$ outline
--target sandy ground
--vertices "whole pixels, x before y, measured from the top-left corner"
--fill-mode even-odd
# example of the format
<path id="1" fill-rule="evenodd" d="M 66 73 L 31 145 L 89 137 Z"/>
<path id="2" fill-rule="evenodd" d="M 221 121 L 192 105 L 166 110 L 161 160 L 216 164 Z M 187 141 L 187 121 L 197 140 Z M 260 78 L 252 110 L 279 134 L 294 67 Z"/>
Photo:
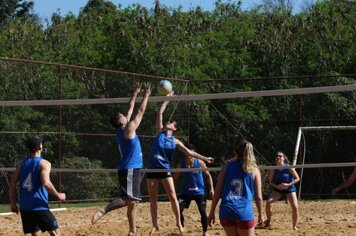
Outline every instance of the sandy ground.
<path id="1" fill-rule="evenodd" d="M 322 202 L 300 202 L 300 213 L 299 230 L 295 231 L 291 230 L 291 213 L 290 206 L 281 201 L 275 204 L 273 212 L 272 225 L 271 229 L 255 229 L 256 235 L 267 236 L 302 235 L 356 235 L 356 201 L 343 201 Z M 88 207 L 86 208 L 72 208 L 65 211 L 59 211 L 54 213 L 60 225 L 60 230 L 63 236 L 72 235 L 82 236 L 115 235 L 126 236 L 128 232 L 128 224 L 126 214 L 126 208 L 113 211 L 104 216 L 97 224 L 91 225 L 91 217 L 100 207 Z M 175 226 L 174 216 L 169 204 L 165 202 L 159 202 L 159 216 L 160 230 L 154 234 L 160 236 L 175 236 L 180 234 Z M 202 235 L 199 212 L 194 202 L 191 205 L 184 213 L 186 221 L 185 231 L 185 235 Z M 0 216 L 0 235 L 8 236 L 17 235 L 22 235 L 21 221 L 19 216 L 15 215 L 9 215 L 7 216 Z M 148 203 L 140 203 L 138 226 L 139 235 L 148 235 L 149 231 L 151 227 L 151 223 Z M 217 218 L 217 223 L 208 232 L 210 236 L 217 235 L 225 235 Z M 211 200 L 208 203 L 208 211 L 210 209 Z"/>

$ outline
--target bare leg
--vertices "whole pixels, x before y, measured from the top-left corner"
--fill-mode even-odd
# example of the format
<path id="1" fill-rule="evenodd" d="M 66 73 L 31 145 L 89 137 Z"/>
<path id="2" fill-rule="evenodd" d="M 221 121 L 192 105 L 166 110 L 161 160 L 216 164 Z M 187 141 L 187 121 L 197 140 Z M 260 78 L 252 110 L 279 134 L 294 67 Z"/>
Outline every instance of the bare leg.
<path id="1" fill-rule="evenodd" d="M 266 212 L 267 220 L 265 222 L 265 227 L 269 227 L 270 225 L 272 214 L 272 206 L 275 201 L 279 200 L 282 195 L 282 194 L 275 191 L 272 191 L 266 203 Z"/>
<path id="2" fill-rule="evenodd" d="M 181 235 L 183 235 L 184 231 L 184 229 L 181 224 L 180 213 L 179 208 L 179 204 L 176 195 L 173 179 L 172 177 L 169 177 L 161 180 L 165 190 L 167 194 L 170 201 L 173 212 L 176 218 L 176 224 L 179 230 Z"/>
<path id="3" fill-rule="evenodd" d="M 223 228 L 225 232 L 226 236 L 239 236 L 237 231 L 235 227 L 233 226 L 223 226 Z"/>
<path id="4" fill-rule="evenodd" d="M 137 233 L 137 228 L 136 223 L 137 215 L 138 203 L 136 200 L 130 199 L 129 201 L 128 199 L 127 217 L 128 217 L 130 232 L 129 230 L 129 235 L 136 235 Z"/>
<path id="5" fill-rule="evenodd" d="M 126 200 L 126 199 L 119 197 L 110 202 L 106 207 L 102 208 L 97 212 L 93 215 L 92 220 L 92 224 L 94 224 L 102 217 L 107 213 L 115 209 L 117 209 L 123 207 L 127 205 Z"/>
<path id="6" fill-rule="evenodd" d="M 237 235 L 240 236 L 253 236 L 255 235 L 254 230 L 254 228 L 249 228 L 251 229 L 236 229 L 237 231 Z"/>
<path id="7" fill-rule="evenodd" d="M 296 194 L 296 192 L 293 192 L 287 195 L 287 197 L 289 202 L 290 202 L 292 210 L 292 218 L 293 230 L 297 230 L 298 216 L 299 215 L 298 208 L 298 202 Z"/>
<path id="8" fill-rule="evenodd" d="M 153 235 L 155 232 L 159 230 L 158 222 L 158 218 L 157 213 L 158 208 L 157 204 L 158 200 L 158 195 L 159 179 L 147 179 L 148 192 L 150 200 L 150 208 L 152 224 L 152 228 L 149 234 L 149 235 Z"/>
<path id="9" fill-rule="evenodd" d="M 31 232 L 31 236 L 40 236 L 42 234 L 40 230 L 36 231 L 38 232 L 32 233 Z M 50 231 L 50 235 L 51 233 L 52 232 L 54 231 Z"/>
<path id="10" fill-rule="evenodd" d="M 48 231 L 51 236 L 60 236 L 61 234 L 59 230 L 60 229 L 55 229 L 57 230 L 49 231 Z M 40 231 L 38 231 L 34 234 L 37 235 L 41 235 Z M 40 234 L 37 234 L 38 233 Z"/>

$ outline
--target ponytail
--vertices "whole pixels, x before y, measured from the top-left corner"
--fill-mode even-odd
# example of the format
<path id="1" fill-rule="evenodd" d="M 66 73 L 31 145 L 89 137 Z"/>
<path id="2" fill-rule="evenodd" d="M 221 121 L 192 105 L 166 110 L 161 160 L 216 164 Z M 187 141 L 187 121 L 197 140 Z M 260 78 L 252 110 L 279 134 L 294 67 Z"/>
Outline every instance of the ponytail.
<path id="1" fill-rule="evenodd" d="M 248 142 L 247 140 L 243 140 L 239 145 L 235 151 L 239 159 L 242 160 L 242 164 L 243 170 L 247 173 L 252 173 L 255 168 L 257 168 L 256 160 L 253 149 L 254 149 L 252 143 Z"/>

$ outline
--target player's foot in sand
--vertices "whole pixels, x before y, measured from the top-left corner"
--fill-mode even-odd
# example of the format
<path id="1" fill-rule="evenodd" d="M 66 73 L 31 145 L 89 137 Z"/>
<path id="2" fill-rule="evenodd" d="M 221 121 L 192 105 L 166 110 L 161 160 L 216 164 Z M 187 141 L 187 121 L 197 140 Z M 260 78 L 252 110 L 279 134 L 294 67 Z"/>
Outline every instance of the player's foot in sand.
<path id="1" fill-rule="evenodd" d="M 203 232 L 203 236 L 208 236 L 210 235 L 206 232 Z"/>
<path id="2" fill-rule="evenodd" d="M 259 223 L 257 224 L 256 224 L 255 228 L 258 229 L 264 229 L 265 227 L 264 223 Z"/>
<path id="3" fill-rule="evenodd" d="M 299 229 L 295 226 L 294 225 L 293 230 L 297 231 Z"/>
<path id="4" fill-rule="evenodd" d="M 159 231 L 159 227 L 152 227 L 149 234 L 151 236 L 152 234 L 153 236 L 155 232 Z"/>
<path id="5" fill-rule="evenodd" d="M 177 225 L 178 228 L 181 236 L 185 235 L 184 234 L 184 227 L 183 229 L 182 225 Z"/>
<path id="6" fill-rule="evenodd" d="M 264 223 L 264 227 L 267 228 L 268 228 L 272 225 L 270 225 L 270 220 L 266 220 Z"/>
<path id="7" fill-rule="evenodd" d="M 103 215 L 104 217 L 105 212 L 104 209 L 100 209 L 98 212 L 93 215 L 92 220 L 92 224 L 95 224 Z"/>

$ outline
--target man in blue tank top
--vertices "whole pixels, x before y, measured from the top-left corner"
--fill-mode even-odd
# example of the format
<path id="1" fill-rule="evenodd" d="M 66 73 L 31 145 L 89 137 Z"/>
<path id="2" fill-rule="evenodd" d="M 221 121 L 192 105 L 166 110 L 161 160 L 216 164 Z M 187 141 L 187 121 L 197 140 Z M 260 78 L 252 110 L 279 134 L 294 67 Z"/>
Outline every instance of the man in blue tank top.
<path id="1" fill-rule="evenodd" d="M 212 198 L 214 194 L 213 180 L 208 170 L 198 170 L 194 171 L 193 169 L 203 168 L 207 168 L 206 164 L 202 161 L 189 155 L 185 155 L 185 159 L 178 164 L 177 168 L 188 168 L 193 170 L 186 172 L 174 172 L 174 179 L 177 180 L 179 179 L 180 175 L 182 175 L 183 179 L 181 194 L 179 199 L 180 211 L 181 223 L 184 228 L 184 218 L 183 213 L 184 209 L 188 209 L 192 200 L 196 201 L 201 218 L 201 222 L 203 230 L 203 236 L 207 235 L 207 231 L 208 225 L 206 209 L 206 202 L 205 189 L 206 187 L 203 176 L 203 171 L 209 190 L 209 197 Z"/>
<path id="2" fill-rule="evenodd" d="M 148 102 L 148 98 L 151 92 L 151 83 L 135 83 L 133 87 L 132 94 L 129 102 L 126 116 L 121 113 L 115 113 L 111 118 L 111 124 L 117 129 L 116 140 L 121 159 L 118 165 L 118 175 L 120 187 L 120 192 L 119 197 L 112 201 L 105 207 L 99 210 L 92 218 L 92 224 L 96 223 L 104 215 L 112 210 L 127 206 L 127 214 L 129 222 L 129 226 L 130 230 L 129 235 L 132 236 L 137 235 L 136 219 L 138 203 L 141 199 L 140 185 L 141 181 L 141 174 L 140 170 L 143 166 L 142 151 L 140 141 L 136 133 L 136 131 L 142 120 Z M 135 116 L 131 121 L 131 119 L 137 95 L 141 92 L 141 87 L 144 95 L 139 108 Z"/>
<path id="3" fill-rule="evenodd" d="M 20 212 L 23 226 L 23 230 L 25 234 L 39 235 L 38 234 L 40 230 L 43 232 L 47 231 L 52 235 L 60 235 L 57 221 L 53 214 L 49 211 L 48 202 L 48 193 L 54 196 L 60 201 L 64 201 L 67 196 L 63 193 L 59 193 L 53 185 L 50 179 L 51 163 L 41 157 L 41 153 L 43 149 L 43 137 L 36 137 L 28 138 L 27 145 L 30 155 L 25 158 L 19 167 L 13 172 L 10 185 L 9 194 L 11 211 L 18 214 L 20 207 Z M 20 186 L 20 206 L 17 206 L 15 197 L 16 187 L 18 181 Z"/>

